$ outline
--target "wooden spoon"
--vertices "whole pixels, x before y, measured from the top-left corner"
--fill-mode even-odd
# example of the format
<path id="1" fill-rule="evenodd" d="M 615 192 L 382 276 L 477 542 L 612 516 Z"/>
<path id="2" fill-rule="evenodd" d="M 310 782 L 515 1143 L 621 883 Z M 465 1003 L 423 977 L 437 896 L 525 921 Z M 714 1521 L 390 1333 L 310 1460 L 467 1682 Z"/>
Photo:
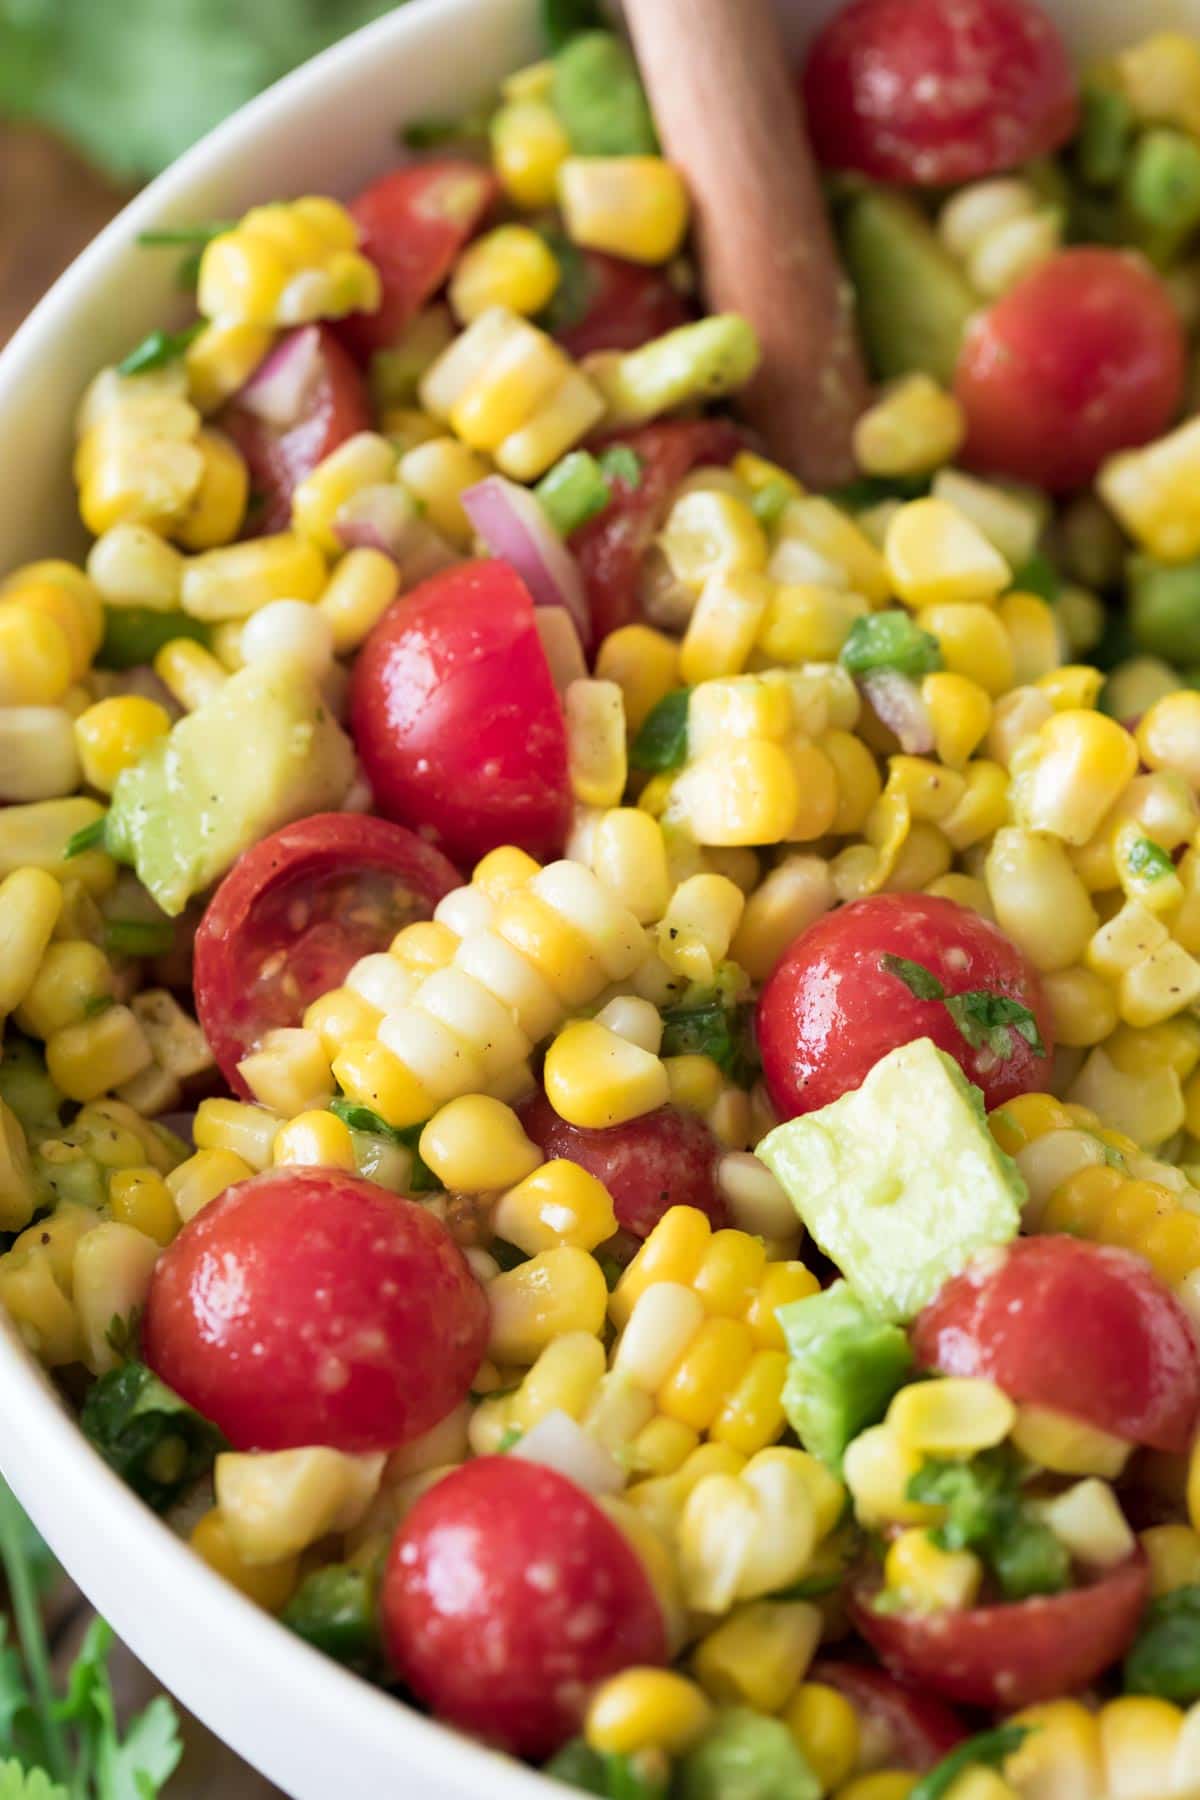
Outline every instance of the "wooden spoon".
<path id="1" fill-rule="evenodd" d="M 850 439 L 854 423 L 867 401 L 867 384 L 853 326 L 852 295 L 838 262 L 820 186 L 770 0 L 625 0 L 625 11 L 665 152 L 684 174 L 692 195 L 697 243 L 707 299 L 713 310 L 741 312 L 755 326 L 762 346 L 762 367 L 740 398 L 741 411 L 762 435 L 774 457 L 814 487 L 833 486 L 855 475 Z"/>

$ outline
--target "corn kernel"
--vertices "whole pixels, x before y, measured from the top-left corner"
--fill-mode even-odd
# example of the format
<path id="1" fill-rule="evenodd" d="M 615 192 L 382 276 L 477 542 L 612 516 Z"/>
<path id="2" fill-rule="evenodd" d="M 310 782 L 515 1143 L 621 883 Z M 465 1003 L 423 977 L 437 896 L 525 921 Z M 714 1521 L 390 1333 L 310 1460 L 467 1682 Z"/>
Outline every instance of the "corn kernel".
<path id="1" fill-rule="evenodd" d="M 982 1584 L 983 1565 L 971 1551 L 947 1551 L 939 1548 L 927 1530 L 910 1527 L 891 1540 L 885 1557 L 884 1576 L 886 1588 L 903 1599 L 906 1610 L 918 1611 L 965 1610 L 974 1604 Z"/>
<path id="2" fill-rule="evenodd" d="M 544 238 L 529 227 L 515 224 L 500 226 L 478 238 L 463 251 L 455 265 L 449 286 L 449 300 L 458 318 L 466 325 L 493 306 L 504 306 L 523 316 L 536 315 L 548 304 L 560 280 L 559 264 Z"/>
<path id="3" fill-rule="evenodd" d="M 558 169 L 570 153 L 570 139 L 552 107 L 543 99 L 515 99 L 500 108 L 492 118 L 490 129 L 493 166 L 509 199 L 518 207 L 532 211 L 551 206 L 556 198 Z"/>
<path id="4" fill-rule="evenodd" d="M 711 1722 L 712 1710 L 696 1683 L 670 1669 L 627 1668 L 603 1682 L 592 1696 L 583 1724 L 584 1741 L 601 1754 L 631 1756 L 653 1748 L 673 1755 L 682 1755 L 701 1737 Z"/>
<path id="5" fill-rule="evenodd" d="M 237 1554 L 230 1539 L 226 1520 L 215 1506 L 202 1516 L 191 1532 L 190 1541 L 192 1547 L 207 1564 L 249 1598 L 269 1612 L 280 1612 L 294 1591 L 299 1575 L 298 1559 L 293 1555 L 273 1564 L 247 1564 Z"/>
<path id="6" fill-rule="evenodd" d="M 819 1609 L 804 1603 L 763 1600 L 739 1607 L 701 1640 L 693 1653 L 692 1666 L 703 1689 L 717 1705 L 745 1705 L 765 1713 L 776 1713 L 803 1679 L 819 1642 L 822 1621 Z"/>
<path id="7" fill-rule="evenodd" d="M 886 536 L 884 555 L 890 580 L 898 596 L 911 606 L 920 608 L 950 603 L 991 602 L 1011 581 L 1011 570 L 1002 556 L 967 517 L 942 500 L 930 498 L 907 503 L 893 519 Z"/>
<path id="8" fill-rule="evenodd" d="M 854 431 L 854 455 L 864 473 L 881 476 L 919 475 L 953 459 L 965 436 L 965 421 L 960 403 L 928 375 L 915 372 L 885 389 L 879 399 L 860 416 Z"/>
<path id="9" fill-rule="evenodd" d="M 162 1246 L 169 1243 L 179 1228 L 179 1220 L 173 1196 L 161 1173 L 151 1167 L 133 1167 L 113 1171 L 108 1180 L 108 1201 L 112 1218 L 122 1224 L 132 1227 Z"/>
<path id="10" fill-rule="evenodd" d="M 545 1091 L 557 1113 L 572 1124 L 593 1130 L 626 1122 L 666 1103 L 669 1093 L 666 1072 L 660 1060 L 592 1021 L 577 1020 L 567 1025 L 547 1051 L 544 1074 Z"/>
<path id="11" fill-rule="evenodd" d="M 821 1682 L 802 1682 L 783 1710 L 782 1717 L 826 1795 L 842 1785 L 858 1762 L 861 1736 L 857 1714 L 851 1702 L 838 1689 Z"/>
<path id="12" fill-rule="evenodd" d="M 527 1138 L 515 1113 L 502 1103 L 482 1095 L 468 1095 L 454 1099 L 435 1113 L 423 1130 L 420 1139 L 420 1155 L 446 1188 L 470 1193 L 511 1187 L 529 1177 L 542 1163 L 542 1152 Z"/>
<path id="13" fill-rule="evenodd" d="M 525 1262 L 495 1277 L 487 1286 L 492 1318 L 489 1354 L 502 1363 L 531 1365 L 551 1341 L 569 1330 L 599 1335 L 604 1323 L 608 1294 L 602 1271 L 593 1257 L 577 1246 L 561 1245 L 539 1252 Z"/>
<path id="14" fill-rule="evenodd" d="M 557 168 L 557 193 L 569 237 L 575 243 L 642 263 L 655 264 L 669 261 L 680 247 L 688 226 L 689 208 L 687 191 L 679 172 L 661 158 L 651 156 L 571 157 L 565 158 Z"/>
<path id="15" fill-rule="evenodd" d="M 137 695 L 126 695 L 102 700 L 90 707 L 75 720 L 74 731 L 85 782 L 108 795 L 121 772 L 135 763 L 150 745 L 169 731 L 171 721 L 165 709 L 156 701 Z"/>

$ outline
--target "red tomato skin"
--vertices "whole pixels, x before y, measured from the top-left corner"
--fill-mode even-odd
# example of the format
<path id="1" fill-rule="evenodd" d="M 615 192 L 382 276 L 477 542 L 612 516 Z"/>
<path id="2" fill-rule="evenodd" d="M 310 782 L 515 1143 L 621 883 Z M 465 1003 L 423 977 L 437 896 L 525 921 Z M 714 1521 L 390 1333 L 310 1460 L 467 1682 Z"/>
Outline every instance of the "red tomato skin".
<path id="1" fill-rule="evenodd" d="M 524 1129 L 548 1159 L 563 1158 L 581 1165 L 604 1184 L 612 1198 L 619 1227 L 639 1238 L 647 1237 L 671 1205 L 688 1205 L 705 1213 L 714 1229 L 730 1224 L 727 1206 L 716 1185 L 715 1170 L 723 1149 L 702 1119 L 667 1105 L 622 1125 L 599 1130 L 574 1127 L 560 1117 L 542 1092 L 518 1109 Z"/>
<path id="2" fill-rule="evenodd" d="M 727 464 L 742 446 L 742 436 L 730 421 L 718 419 L 665 421 L 622 434 L 610 441 L 630 447 L 642 462 L 638 484 L 632 488 L 620 477 L 613 481 L 613 498 L 602 512 L 572 533 L 568 542 L 583 576 L 591 617 L 593 643 L 598 646 L 608 633 L 641 617 L 639 578 L 643 557 L 663 521 L 676 487 L 692 469 L 701 464 Z"/>
<path id="3" fill-rule="evenodd" d="M 197 1015 L 226 1081 L 244 1098 L 252 1098 L 236 1066 L 270 1028 L 298 1025 L 310 1001 L 338 986 L 358 957 L 385 949 L 402 924 L 430 916 L 439 899 L 461 883 L 460 873 L 438 850 L 403 827 L 369 815 L 330 813 L 313 815 L 283 828 L 247 850 L 217 888 L 195 934 L 193 976 Z M 341 883 L 357 871 L 391 877 L 412 890 L 413 904 L 404 916 L 382 921 L 381 932 L 357 931 L 344 918 L 318 919 L 307 933 L 286 913 L 289 904 L 319 895 L 323 884 Z M 277 987 L 265 995 L 256 986 L 255 970 L 281 951 L 286 957 L 286 972 L 298 990 L 292 998 Z"/>
<path id="4" fill-rule="evenodd" d="M 937 1765 L 967 1734 L 957 1715 L 944 1702 L 906 1686 L 903 1682 L 873 1666 L 849 1662 L 821 1660 L 813 1667 L 808 1679 L 834 1687 L 850 1700 L 863 1722 L 870 1727 L 873 1747 L 877 1734 L 888 1739 L 880 1759 L 886 1764 L 922 1774 Z"/>
<path id="5" fill-rule="evenodd" d="M 502 560 L 482 560 L 452 567 L 398 599 L 373 629 L 356 659 L 351 688 L 351 728 L 380 812 L 437 840 L 448 856 L 466 867 L 500 844 L 516 844 L 542 861 L 560 852 L 571 820 L 564 717 L 535 626 L 533 602 L 518 575 Z"/>
<path id="6" fill-rule="evenodd" d="M 661 1608 L 642 1563 L 615 1525 L 585 1491 L 552 1469 L 511 1457 L 489 1456 L 464 1464 L 423 1494 L 398 1530 L 383 1576 L 380 1605 L 384 1646 L 396 1673 L 439 1718 L 519 1755 L 543 1760 L 576 1732 L 592 1685 L 626 1666 L 665 1663 L 669 1653 Z"/>
<path id="7" fill-rule="evenodd" d="M 692 315 L 686 303 L 662 269 L 651 268 L 593 250 L 580 250 L 587 293 L 584 315 L 575 322 L 552 333 L 575 359 L 603 350 L 632 350 L 687 322 Z"/>
<path id="8" fill-rule="evenodd" d="M 1020 951 L 998 928 L 953 901 L 917 892 L 873 895 L 825 915 L 794 940 L 765 984 L 758 1004 L 757 1031 L 765 1079 L 775 1108 L 783 1119 L 816 1110 L 858 1086 L 881 1058 L 901 1044 L 926 1036 L 958 1062 L 969 1079 L 981 1087 L 988 1107 L 1049 1084 L 1053 1046 L 1050 1015 L 1036 975 Z M 988 1069 L 986 1053 L 968 1045 L 941 1002 L 918 1000 L 898 977 L 879 967 L 884 953 L 918 962 L 938 977 L 949 994 L 982 988 L 1016 998 L 1034 1012 L 1047 1053 L 1041 1057 L 1014 1031 L 1012 1057 Z"/>
<path id="9" fill-rule="evenodd" d="M 949 1374 L 990 1378 L 1017 1402 L 1053 1408 L 1130 1442 L 1169 1452 L 1186 1452 L 1200 1419 L 1200 1363 L 1187 1316 L 1168 1289 L 1136 1254 L 1067 1236 L 1049 1235 L 1018 1239 L 1007 1248 L 1003 1261 L 981 1260 L 950 1280 L 913 1323 L 912 1343 L 919 1364 Z"/>
<path id="10" fill-rule="evenodd" d="M 292 493 L 322 460 L 353 434 L 370 429 L 372 422 L 366 387 L 360 372 L 328 325 L 312 327 L 320 333 L 320 368 L 306 413 L 296 424 L 280 430 L 238 404 L 236 395 L 216 416 L 213 422 L 231 438 L 247 463 L 252 493 L 262 498 L 249 519 L 243 536 L 265 535 L 285 530 L 290 524 Z"/>
<path id="11" fill-rule="evenodd" d="M 447 1229 L 425 1208 L 349 1174 L 311 1167 L 280 1167 L 230 1188 L 187 1223 L 155 1267 L 144 1317 L 144 1355 L 149 1366 L 196 1409 L 218 1425 L 236 1450 L 273 1450 L 324 1444 L 352 1454 L 394 1449 L 428 1430 L 464 1399 L 488 1343 L 489 1311 L 485 1295 Z"/>
<path id="12" fill-rule="evenodd" d="M 1070 58 L 1058 31 L 1041 7 L 1028 0 L 854 0 L 836 13 L 812 43 L 800 82 L 817 159 L 825 166 L 858 171 L 879 180 L 937 186 L 977 179 L 1051 152 L 1070 136 L 1078 117 L 1077 86 Z"/>
<path id="13" fill-rule="evenodd" d="M 869 1604 L 878 1586 L 861 1585 L 850 1599 L 850 1613 L 858 1629 L 894 1674 L 955 1703 L 1008 1710 L 1060 1697 L 1086 1686 L 1123 1655 L 1136 1633 L 1149 1588 L 1148 1567 L 1140 1553 L 1088 1586 L 1020 1602 L 925 1614 L 879 1613 Z"/>
<path id="14" fill-rule="evenodd" d="M 1171 423 L 1182 405 L 1187 355 L 1184 327 L 1161 279 L 1134 253 L 1097 247 L 1066 249 L 1028 273 L 1011 290 L 967 324 L 953 386 L 966 415 L 967 437 L 962 459 L 978 472 L 1004 474 L 1060 493 L 1088 484 L 1108 455 L 1157 438 Z"/>
<path id="15" fill-rule="evenodd" d="M 355 313 L 338 323 L 339 335 L 356 356 L 365 361 L 374 351 L 392 346 L 423 305 L 443 286 L 458 255 L 498 197 L 499 183 L 489 168 L 462 159 L 442 158 L 397 168 L 368 185 L 347 207 L 360 230 L 359 248 L 380 270 L 382 290 L 380 305 L 374 313 Z"/>

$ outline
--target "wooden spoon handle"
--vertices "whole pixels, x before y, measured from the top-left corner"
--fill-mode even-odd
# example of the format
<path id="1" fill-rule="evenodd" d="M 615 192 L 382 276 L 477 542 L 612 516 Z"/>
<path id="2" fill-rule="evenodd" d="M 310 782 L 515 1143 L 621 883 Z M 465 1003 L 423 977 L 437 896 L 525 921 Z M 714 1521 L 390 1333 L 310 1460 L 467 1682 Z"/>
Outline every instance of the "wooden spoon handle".
<path id="1" fill-rule="evenodd" d="M 744 314 L 758 331 L 763 353 L 761 369 L 739 403 L 776 458 L 813 486 L 831 486 L 853 477 L 852 426 L 866 402 L 866 381 L 853 326 L 851 293 L 841 270 L 770 0 L 626 0 L 625 10 L 665 152 L 684 174 L 690 187 L 702 274 L 710 307 Z"/>

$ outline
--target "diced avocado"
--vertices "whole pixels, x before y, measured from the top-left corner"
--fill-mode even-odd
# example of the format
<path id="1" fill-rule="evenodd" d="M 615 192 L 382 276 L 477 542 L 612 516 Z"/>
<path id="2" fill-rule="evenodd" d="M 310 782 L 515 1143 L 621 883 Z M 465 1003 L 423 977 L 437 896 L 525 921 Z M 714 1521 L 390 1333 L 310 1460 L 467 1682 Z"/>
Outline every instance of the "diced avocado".
<path id="1" fill-rule="evenodd" d="M 715 400 L 738 390 L 754 375 L 762 354 L 757 335 L 750 322 L 737 313 L 718 314 L 678 327 L 630 352 L 603 352 L 588 361 L 587 372 L 606 402 L 606 427 L 622 428 L 641 424 L 694 401 Z"/>
<path id="2" fill-rule="evenodd" d="M 948 384 L 952 378 L 965 325 L 981 303 L 921 212 L 911 201 L 889 191 L 869 187 L 852 200 L 843 217 L 843 245 L 845 260 L 857 293 L 858 317 L 870 361 L 879 377 L 890 378 L 919 369 Z"/>
<path id="3" fill-rule="evenodd" d="M 777 1315 L 786 1339 L 790 1358 L 783 1396 L 784 1411 L 806 1450 L 837 1470 L 846 1447 L 862 1430 L 882 1419 L 891 1398 L 906 1379 L 913 1361 L 907 1337 L 901 1327 L 873 1317 L 843 1280 L 823 1291 L 781 1308 Z"/>
<path id="4" fill-rule="evenodd" d="M 1010 1241 L 1017 1233 L 1026 1188 L 1014 1163 L 999 1150 L 988 1128 L 981 1097 L 955 1062 L 925 1037 L 895 1049 L 876 1065 L 861 1086 L 821 1109 L 781 1124 L 758 1146 L 758 1154 L 784 1186 L 809 1231 L 871 1311 L 889 1321 L 909 1321 L 978 1250 Z"/>
<path id="5" fill-rule="evenodd" d="M 353 779 L 354 759 L 351 744 L 331 715 L 313 676 L 292 660 L 253 664 L 232 676 L 212 698 L 178 723 L 117 779 L 105 831 L 109 853 L 133 866 L 142 882 L 168 916 L 180 914 L 189 898 L 218 879 L 247 847 L 295 818 L 337 806 Z"/>
<path id="6" fill-rule="evenodd" d="M 1129 609 L 1133 635 L 1138 647 L 1178 665 L 1200 661 L 1200 559 L 1173 565 L 1161 563 L 1148 555 L 1134 554 L 1128 558 Z"/>
<path id="7" fill-rule="evenodd" d="M 820 1800 L 822 1786 L 788 1728 L 779 1720 L 745 1708 L 731 1708 L 721 1712 L 708 1732 L 684 1757 L 677 1770 L 671 1794 L 679 1800 Z"/>
<path id="8" fill-rule="evenodd" d="M 60 1115 L 64 1097 L 49 1076 L 40 1049 L 28 1039 L 13 1033 L 6 1037 L 0 1062 L 0 1098 L 16 1116 L 27 1136 L 32 1140 L 56 1132 L 61 1126 Z"/>
<path id="9" fill-rule="evenodd" d="M 552 102 L 577 155 L 599 157 L 654 154 L 658 148 L 654 123 L 634 58 L 625 44 L 611 31 L 595 30 L 572 36 L 554 58 Z"/>

